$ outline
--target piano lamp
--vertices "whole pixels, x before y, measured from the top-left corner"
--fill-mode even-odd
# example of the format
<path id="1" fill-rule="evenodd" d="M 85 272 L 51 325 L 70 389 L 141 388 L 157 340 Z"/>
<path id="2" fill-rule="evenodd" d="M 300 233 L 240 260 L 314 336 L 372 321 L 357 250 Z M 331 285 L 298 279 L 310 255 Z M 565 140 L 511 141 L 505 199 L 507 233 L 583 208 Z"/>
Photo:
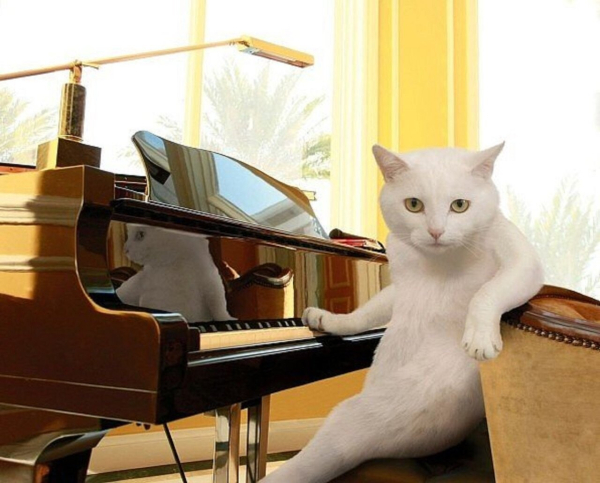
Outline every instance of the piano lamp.
<path id="1" fill-rule="evenodd" d="M 4 74 L 0 74 L 0 81 L 49 73 L 64 70 L 70 70 L 70 80 L 63 87 L 61 101 L 58 139 L 38 145 L 37 160 L 37 169 L 71 166 L 84 164 L 97 167 L 100 163 L 100 148 L 82 143 L 85 113 L 86 88 L 81 84 L 83 67 L 98 68 L 102 65 L 123 62 L 224 46 L 236 46 L 239 51 L 302 68 L 313 65 L 314 60 L 312 55 L 248 36 L 215 42 L 183 46 L 172 48 L 84 61 L 77 60 L 68 63 Z"/>

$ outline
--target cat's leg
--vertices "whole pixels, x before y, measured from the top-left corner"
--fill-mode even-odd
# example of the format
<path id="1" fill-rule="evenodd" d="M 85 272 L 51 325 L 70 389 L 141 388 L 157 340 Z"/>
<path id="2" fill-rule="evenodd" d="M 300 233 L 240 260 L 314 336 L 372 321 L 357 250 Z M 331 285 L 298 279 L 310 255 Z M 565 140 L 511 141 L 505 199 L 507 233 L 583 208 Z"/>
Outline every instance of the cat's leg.
<path id="1" fill-rule="evenodd" d="M 262 481 L 264 483 L 325 483 L 366 461 L 377 458 L 403 458 L 437 453 L 460 442 L 483 418 L 483 402 L 476 363 L 469 359 L 467 364 L 442 364 L 415 362 L 406 377 L 391 379 L 365 390 L 360 394 L 343 402 L 333 410 L 315 436 L 301 452 Z M 449 368 L 452 381 L 447 381 Z M 461 357 L 467 359 L 462 352 Z"/>
<path id="2" fill-rule="evenodd" d="M 502 341 L 500 333 L 500 318 L 502 314 L 525 303 L 539 291 L 543 283 L 543 268 L 534 249 L 514 225 L 503 217 L 496 221 L 493 231 L 494 251 L 500 268 L 494 277 L 481 287 L 470 302 L 462 344 L 468 354 L 478 360 L 486 360 L 496 357 L 502 349 Z"/>
<path id="3" fill-rule="evenodd" d="M 206 302 L 207 308 L 211 316 L 211 320 L 220 321 L 235 320 L 235 318 L 230 315 L 227 308 L 227 303 L 225 294 L 225 290 L 220 280 L 218 280 L 213 284 L 211 289 L 207 291 L 207 293 L 203 294 L 203 300 Z"/>
<path id="4" fill-rule="evenodd" d="M 394 296 L 394 285 L 389 285 L 360 307 L 349 314 L 335 314 L 325 310 L 313 307 L 310 307 L 305 310 L 302 317 L 303 323 L 312 329 L 330 333 L 336 335 L 346 335 L 359 333 L 385 324 L 391 319 Z"/>
<path id="5" fill-rule="evenodd" d="M 373 416 L 373 409 L 361 395 L 357 395 L 341 403 L 331 412 L 316 435 L 301 452 L 265 478 L 261 483 L 324 483 L 356 466 L 362 462 L 374 456 L 373 451 L 380 441 L 385 424 Z"/>

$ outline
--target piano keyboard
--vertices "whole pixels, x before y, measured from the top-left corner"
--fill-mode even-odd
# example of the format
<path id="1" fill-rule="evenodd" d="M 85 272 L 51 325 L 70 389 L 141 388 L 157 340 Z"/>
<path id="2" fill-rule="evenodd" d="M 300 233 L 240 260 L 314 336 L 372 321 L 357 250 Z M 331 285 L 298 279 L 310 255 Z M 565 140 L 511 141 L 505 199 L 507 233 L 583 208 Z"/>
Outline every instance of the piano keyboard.
<path id="1" fill-rule="evenodd" d="M 310 339 L 324 335 L 324 333 L 316 332 L 303 325 L 300 318 L 288 318 L 284 319 L 240 321 L 201 322 L 189 324 L 200 330 L 200 351 L 248 345 L 287 341 L 291 340 Z"/>

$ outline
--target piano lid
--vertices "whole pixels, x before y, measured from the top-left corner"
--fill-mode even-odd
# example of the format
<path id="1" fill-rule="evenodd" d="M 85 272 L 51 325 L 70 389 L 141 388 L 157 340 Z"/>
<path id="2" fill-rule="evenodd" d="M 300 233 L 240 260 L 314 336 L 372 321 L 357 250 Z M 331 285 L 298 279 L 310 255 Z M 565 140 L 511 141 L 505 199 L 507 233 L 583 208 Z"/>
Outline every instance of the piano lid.
<path id="1" fill-rule="evenodd" d="M 245 222 L 282 230 L 299 235 L 307 235 L 325 239 L 329 238 L 319 222 L 307 198 L 301 190 L 283 183 L 240 161 L 215 152 L 181 145 L 145 131 L 139 131 L 131 137 L 144 162 L 149 186 L 149 200 L 192 209 L 231 218 Z"/>

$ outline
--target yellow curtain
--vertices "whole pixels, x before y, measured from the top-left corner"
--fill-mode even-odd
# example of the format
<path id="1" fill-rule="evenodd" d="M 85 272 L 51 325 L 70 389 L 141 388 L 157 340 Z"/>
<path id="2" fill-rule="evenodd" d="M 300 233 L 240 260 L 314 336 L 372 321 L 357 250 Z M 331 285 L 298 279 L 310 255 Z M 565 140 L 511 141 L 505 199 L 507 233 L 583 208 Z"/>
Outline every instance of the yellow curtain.
<path id="1" fill-rule="evenodd" d="M 379 113 L 378 141 L 393 150 L 403 151 L 434 146 L 457 146 L 469 148 L 478 148 L 478 99 L 477 0 L 379 0 L 379 68 L 378 93 Z M 384 240 L 388 229 L 379 214 L 377 226 L 377 237 Z M 384 182 L 379 177 L 379 188 Z"/>
<path id="2" fill-rule="evenodd" d="M 377 195 L 382 183 L 371 153 L 371 145 L 376 142 L 398 152 L 432 146 L 456 146 L 476 148 L 478 143 L 477 0 L 336 0 L 336 52 L 332 163 L 333 224 L 343 229 L 384 240 L 388 232 L 378 210 Z"/>

